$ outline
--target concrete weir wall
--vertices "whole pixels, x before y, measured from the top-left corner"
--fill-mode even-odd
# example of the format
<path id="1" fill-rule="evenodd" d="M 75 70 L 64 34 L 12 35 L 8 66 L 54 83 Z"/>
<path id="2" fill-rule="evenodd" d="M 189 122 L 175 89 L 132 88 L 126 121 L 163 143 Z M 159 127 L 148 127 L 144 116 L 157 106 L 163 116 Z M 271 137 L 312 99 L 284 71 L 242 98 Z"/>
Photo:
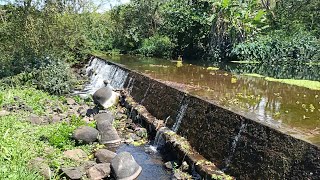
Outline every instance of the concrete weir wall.
<path id="1" fill-rule="evenodd" d="M 159 119 L 167 120 L 167 126 L 175 131 L 180 135 L 188 139 L 193 148 L 206 158 L 214 162 L 223 170 L 227 173 L 234 176 L 239 179 L 320 179 L 320 149 L 316 146 L 288 135 L 284 134 L 277 130 L 260 123 L 202 99 L 185 93 L 151 78 L 111 62 L 105 61 L 109 64 L 128 72 L 124 85 L 136 102 L 141 104 L 154 116 Z"/>

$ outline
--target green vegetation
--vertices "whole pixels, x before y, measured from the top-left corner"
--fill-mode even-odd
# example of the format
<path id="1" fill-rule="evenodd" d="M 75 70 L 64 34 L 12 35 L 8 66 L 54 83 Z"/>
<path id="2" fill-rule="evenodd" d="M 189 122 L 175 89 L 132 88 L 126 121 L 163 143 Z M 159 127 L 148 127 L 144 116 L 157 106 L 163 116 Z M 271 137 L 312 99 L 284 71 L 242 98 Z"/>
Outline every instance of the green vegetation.
<path id="1" fill-rule="evenodd" d="M 215 71 L 220 69 L 217 67 L 207 67 L 207 70 L 210 70 Z"/>
<path id="2" fill-rule="evenodd" d="M 91 145 L 83 145 L 75 147 L 75 141 L 71 139 L 71 135 L 74 129 L 86 123 L 79 118 L 71 117 L 69 124 L 62 122 L 54 124 L 43 125 L 39 126 L 30 124 L 26 120 L 30 113 L 24 111 L 20 111 L 16 113 L 10 113 L 10 115 L 0 117 L 0 154 L 1 158 L 0 163 L 1 168 L 0 173 L 0 179 L 44 179 L 27 166 L 30 160 L 36 157 L 41 157 L 46 160 L 49 166 L 56 169 L 62 166 L 72 165 L 76 165 L 78 162 L 67 160 L 63 157 L 63 150 L 79 148 L 88 153 L 92 151 L 94 147 Z M 45 101 L 62 106 L 64 99 L 56 96 L 52 96 L 47 93 L 32 88 L 26 89 L 15 88 L 17 89 L 7 89 L 0 92 L 0 107 L 6 104 L 11 104 L 15 102 L 14 97 L 20 97 L 19 101 L 23 101 L 34 110 L 34 114 L 43 115 L 48 113 L 45 107 L 48 103 L 44 103 Z M 56 174 L 56 179 L 59 179 L 57 172 Z"/>
<path id="3" fill-rule="evenodd" d="M 318 81 L 304 80 L 288 79 L 277 79 L 269 77 L 264 78 L 268 81 L 279 82 L 283 83 L 297 86 L 304 87 L 314 90 L 320 90 L 320 82 Z"/>
<path id="4" fill-rule="evenodd" d="M 319 29 L 319 1 L 315 0 L 306 1 L 284 0 L 246 0 L 242 1 L 232 0 L 197 0 L 193 1 L 177 0 L 166 1 L 154 0 L 147 1 L 137 0 L 132 0 L 128 3 L 117 6 L 103 13 L 97 13 L 92 1 L 76 1 L 67 3 L 63 1 L 37 1 L 28 0 L 24 1 L 12 1 L 0 7 L 0 78 L 18 75 L 23 84 L 30 84 L 54 94 L 62 94 L 68 92 L 74 86 L 68 73 L 68 63 L 77 63 L 84 60 L 89 52 L 108 52 L 113 55 L 128 53 L 176 59 L 180 56 L 184 58 L 205 59 L 211 62 L 222 62 L 237 61 L 245 64 L 259 62 L 270 64 L 285 63 L 294 63 L 299 69 L 303 69 L 302 63 L 313 65 L 319 61 L 320 54 Z M 49 82 L 48 77 L 56 77 Z M 275 77 L 267 73 L 263 75 Z M 52 68 L 58 70 L 53 72 Z"/>
<path id="5" fill-rule="evenodd" d="M 265 77 L 263 75 L 252 73 L 253 74 L 248 73 L 246 74 L 242 74 L 245 76 L 257 77 L 261 78 Z"/>

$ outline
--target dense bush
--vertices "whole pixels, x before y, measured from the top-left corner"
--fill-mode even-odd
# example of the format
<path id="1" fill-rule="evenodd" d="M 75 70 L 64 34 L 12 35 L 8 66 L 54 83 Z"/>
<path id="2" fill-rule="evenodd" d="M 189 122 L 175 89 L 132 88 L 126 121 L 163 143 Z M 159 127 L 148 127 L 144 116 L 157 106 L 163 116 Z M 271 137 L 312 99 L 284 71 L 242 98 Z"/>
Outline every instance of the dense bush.
<path id="1" fill-rule="evenodd" d="M 29 72 L 25 72 L 9 77 L 1 79 L 0 83 L 4 86 L 9 86 L 13 87 L 18 86 L 29 86 L 34 87 L 38 89 L 44 90 L 52 94 L 64 94 L 70 92 L 75 84 L 76 83 L 74 75 L 70 72 L 70 68 L 65 62 L 57 61 L 52 61 L 47 64 L 42 64 L 39 68 L 35 68 Z"/>
<path id="2" fill-rule="evenodd" d="M 169 37 L 165 36 L 155 35 L 143 41 L 142 46 L 139 50 L 140 53 L 147 56 L 166 57 L 168 58 L 171 57 L 174 46 Z"/>
<path id="3" fill-rule="evenodd" d="M 320 57 L 320 41 L 316 37 L 309 33 L 304 31 L 298 31 L 290 35 L 285 32 L 281 31 L 275 31 L 267 35 L 259 36 L 257 38 L 241 43 L 237 44 L 233 49 L 231 55 L 236 57 L 241 60 L 261 61 L 276 62 L 280 60 L 283 61 L 294 60 L 297 62 L 307 62 L 318 61 Z"/>

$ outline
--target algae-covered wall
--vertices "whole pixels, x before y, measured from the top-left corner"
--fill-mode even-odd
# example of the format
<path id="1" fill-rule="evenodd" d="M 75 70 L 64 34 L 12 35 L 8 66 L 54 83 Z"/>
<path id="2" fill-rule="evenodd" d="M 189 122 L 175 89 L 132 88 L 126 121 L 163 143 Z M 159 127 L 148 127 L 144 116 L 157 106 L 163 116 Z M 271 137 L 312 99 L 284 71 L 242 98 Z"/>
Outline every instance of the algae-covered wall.
<path id="1" fill-rule="evenodd" d="M 180 109 L 183 104 L 187 104 L 186 109 L 183 114 L 181 119 L 181 123 L 178 129 L 178 134 L 188 139 L 191 145 L 206 158 L 216 163 L 222 169 L 228 173 L 240 179 L 320 179 L 320 149 L 316 146 L 288 135 L 284 134 L 277 130 L 231 111 L 200 98 L 187 94 L 144 75 L 119 66 L 119 67 L 128 72 L 128 76 L 123 86 L 129 90 L 132 97 L 138 102 L 145 106 L 148 111 L 154 116 L 159 119 L 167 120 L 167 125 L 170 129 L 179 118 L 176 116 L 181 116 Z M 115 63 L 107 62 L 113 64 Z"/>

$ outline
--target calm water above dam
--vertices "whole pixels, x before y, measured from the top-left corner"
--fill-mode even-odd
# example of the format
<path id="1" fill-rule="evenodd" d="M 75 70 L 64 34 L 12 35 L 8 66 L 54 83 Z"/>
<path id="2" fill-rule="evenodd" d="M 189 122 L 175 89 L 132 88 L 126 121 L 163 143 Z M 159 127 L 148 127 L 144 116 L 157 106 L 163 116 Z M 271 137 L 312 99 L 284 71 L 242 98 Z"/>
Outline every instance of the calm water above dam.
<path id="1" fill-rule="evenodd" d="M 320 91 L 312 90 L 306 88 L 275 82 L 266 81 L 264 78 L 247 76 L 232 74 L 226 71 L 207 69 L 207 67 L 194 65 L 189 64 L 158 59 L 130 56 L 121 56 L 113 57 L 105 56 L 104 58 L 123 65 L 130 69 L 135 70 L 179 89 L 201 97 L 232 110 L 240 113 L 275 127 L 279 127 L 288 133 L 300 138 L 307 140 L 315 144 L 320 145 Z"/>

